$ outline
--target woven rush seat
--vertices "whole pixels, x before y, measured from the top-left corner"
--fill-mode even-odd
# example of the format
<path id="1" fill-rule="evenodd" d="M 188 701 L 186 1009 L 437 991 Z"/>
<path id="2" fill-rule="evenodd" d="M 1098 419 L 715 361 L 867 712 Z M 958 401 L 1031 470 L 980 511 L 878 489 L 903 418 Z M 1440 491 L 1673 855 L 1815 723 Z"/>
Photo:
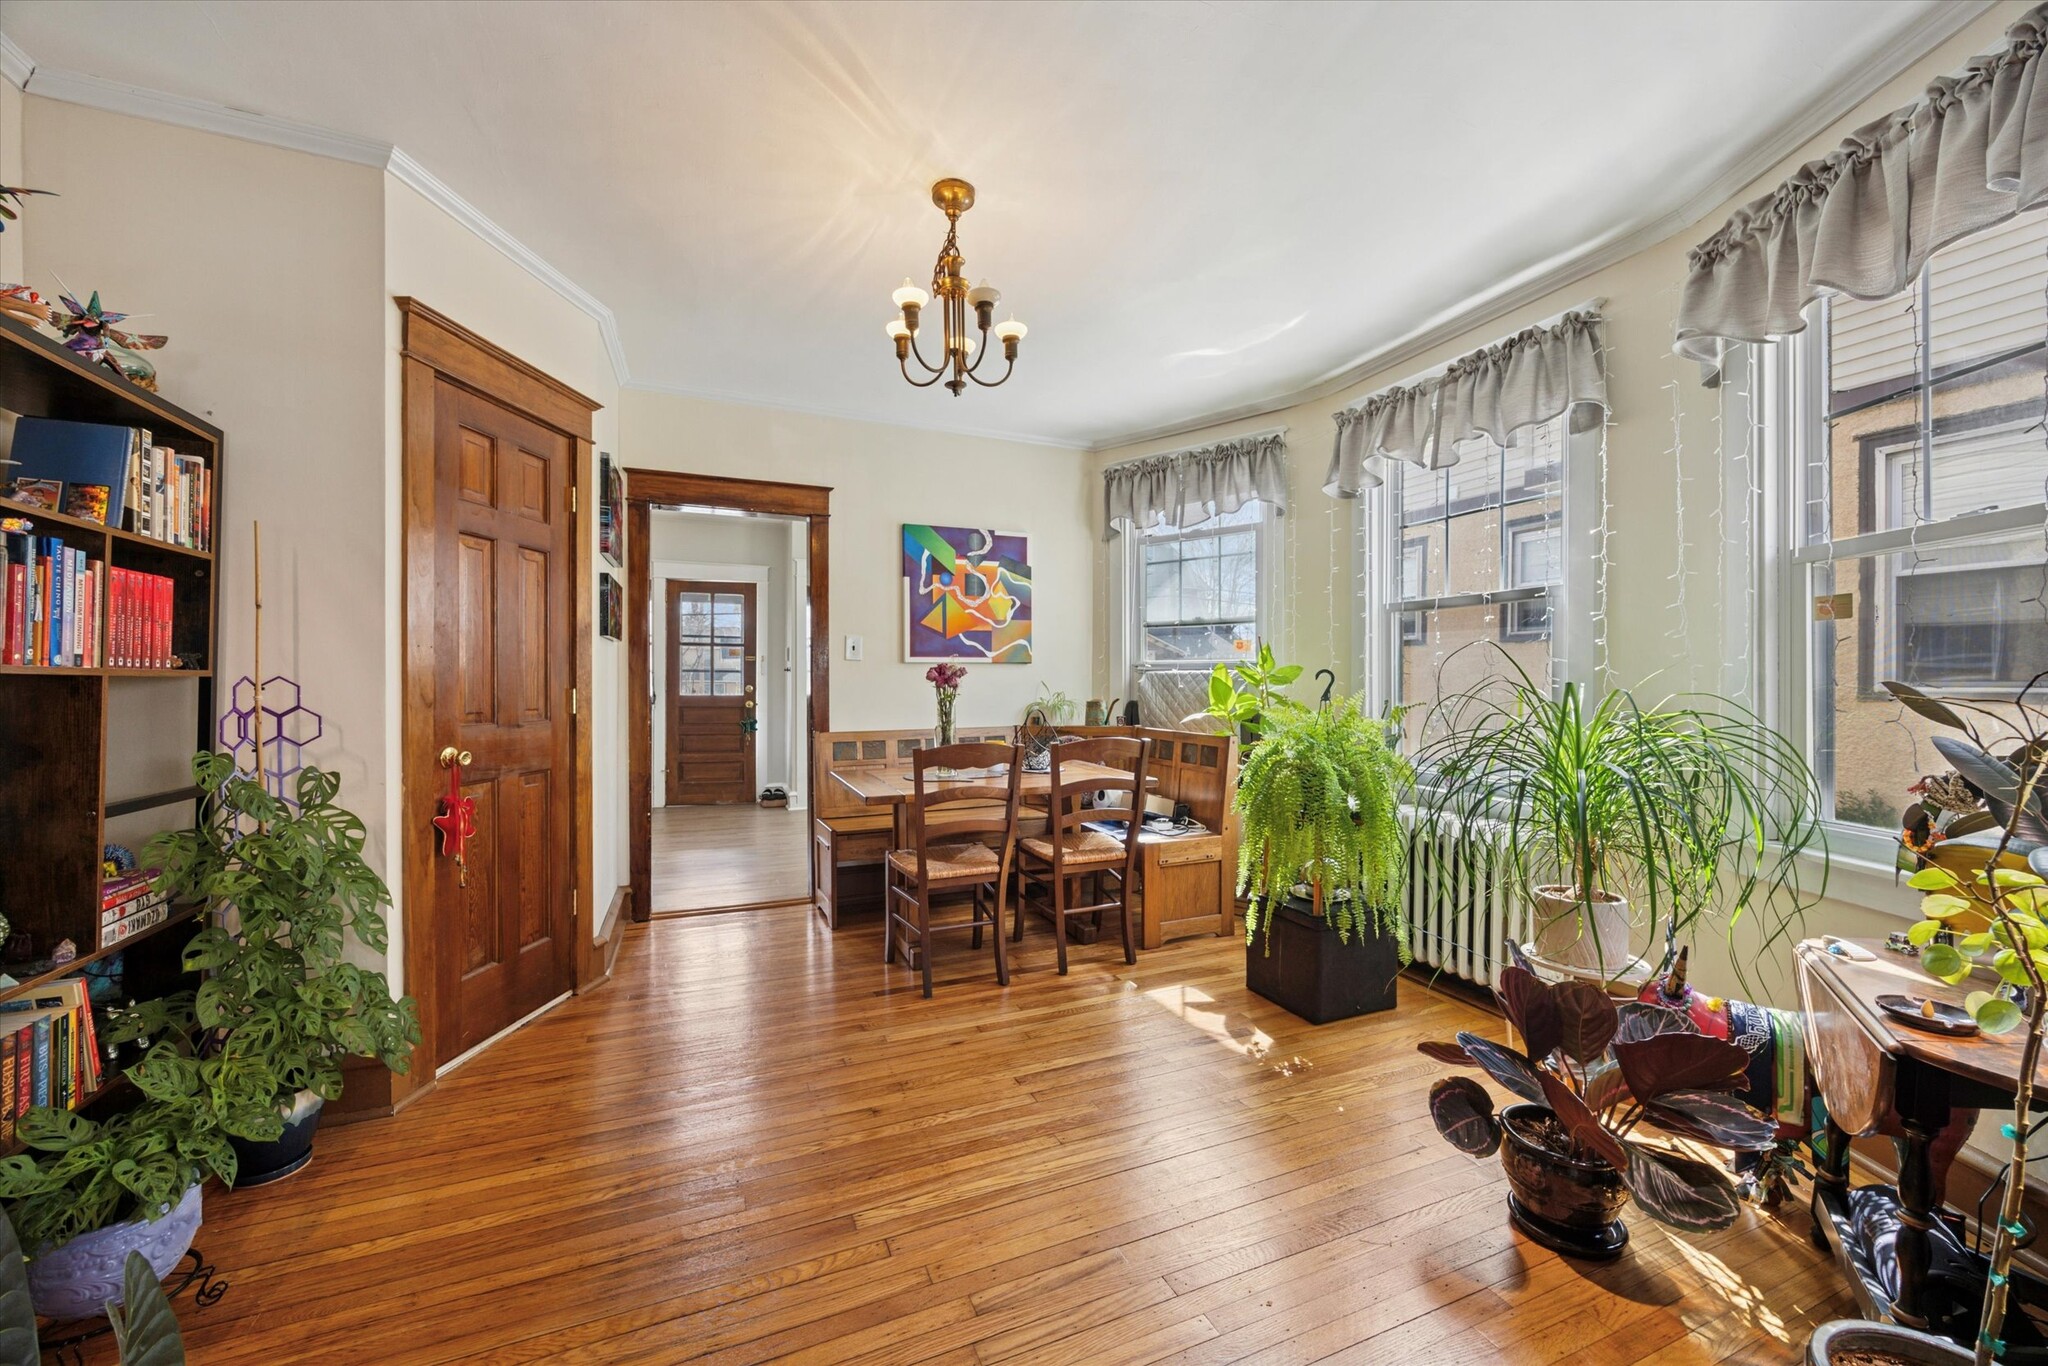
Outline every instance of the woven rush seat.
<path id="1" fill-rule="evenodd" d="M 1000 875 L 1001 863 L 995 851 L 980 843 L 969 842 L 957 845 L 928 847 L 926 864 L 929 876 L 935 879 L 974 878 L 993 880 Z M 902 876 L 914 879 L 920 874 L 916 850 L 894 850 L 887 855 L 889 866 Z"/>
<path id="2" fill-rule="evenodd" d="M 1060 851 L 1064 863 L 1071 865 L 1109 864 L 1122 861 L 1127 853 L 1123 842 L 1099 831 L 1083 831 L 1079 837 L 1067 840 Z M 1043 838 L 1028 838 L 1021 841 L 1019 846 L 1036 858 L 1049 863 L 1054 855 L 1051 840 Z"/>

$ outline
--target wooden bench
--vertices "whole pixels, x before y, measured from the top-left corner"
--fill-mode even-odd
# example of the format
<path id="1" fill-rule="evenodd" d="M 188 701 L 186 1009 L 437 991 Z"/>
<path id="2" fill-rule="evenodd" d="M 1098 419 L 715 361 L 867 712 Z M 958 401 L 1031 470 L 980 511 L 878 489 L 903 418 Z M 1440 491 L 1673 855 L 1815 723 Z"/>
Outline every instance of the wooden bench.
<path id="1" fill-rule="evenodd" d="M 893 816 L 889 810 L 865 806 L 831 775 L 840 769 L 874 769 L 909 772 L 913 753 L 933 743 L 933 730 L 921 729 L 818 732 L 815 743 L 812 791 L 811 895 L 815 911 L 836 931 L 848 915 L 881 910 L 884 862 L 893 840 Z M 1013 735 L 1006 726 L 961 730 L 959 740 L 1009 742 Z"/>

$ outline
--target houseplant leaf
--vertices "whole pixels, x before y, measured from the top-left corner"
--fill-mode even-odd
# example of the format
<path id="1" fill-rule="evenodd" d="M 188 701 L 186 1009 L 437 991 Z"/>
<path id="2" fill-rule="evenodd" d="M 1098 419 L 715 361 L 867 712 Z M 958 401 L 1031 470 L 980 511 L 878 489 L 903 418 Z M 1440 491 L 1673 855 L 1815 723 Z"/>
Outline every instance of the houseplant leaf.
<path id="1" fill-rule="evenodd" d="M 1586 1065 L 1601 1057 L 1618 1030 L 1618 1015 L 1614 1003 L 1604 990 L 1589 981 L 1569 980 L 1551 989 L 1551 996 L 1559 1031 L 1559 1046 L 1573 1062 Z"/>
<path id="2" fill-rule="evenodd" d="M 1632 1093 L 1639 1102 L 1648 1103 L 1675 1091 L 1726 1091 L 1742 1083 L 1750 1057 L 1739 1045 L 1698 1035 L 1666 1034 L 1649 1039 L 1614 1045 L 1614 1052 Z"/>
<path id="3" fill-rule="evenodd" d="M 37 1366 L 40 1356 L 39 1342 L 26 1274 L 24 1257 L 10 1221 L 0 1216 L 0 1366 Z"/>
<path id="4" fill-rule="evenodd" d="M 130 1251 L 124 1267 L 122 1305 L 107 1305 L 108 1316 L 120 1349 L 121 1366 L 184 1366 L 186 1358 L 175 1315 L 151 1266 L 139 1251 Z"/>
<path id="5" fill-rule="evenodd" d="M 2009 762 L 1987 752 L 1971 741 L 1954 736 L 1936 736 L 1931 743 L 1963 778 L 1984 796 L 1986 804 L 2004 825 L 2008 825 L 2015 836 L 2034 842 L 2048 842 L 2048 812 L 2044 812 L 2042 793 L 2036 788 L 2024 810 L 2016 810 L 2021 788 L 2020 774 Z"/>
<path id="6" fill-rule="evenodd" d="M 1617 1168 L 1625 1168 L 1630 1158 L 1620 1140 L 1607 1130 L 1571 1087 L 1547 1071 L 1538 1074 L 1548 1104 L 1561 1125 L 1577 1143 Z"/>
<path id="7" fill-rule="evenodd" d="M 1628 1002 L 1619 1006 L 1617 1031 L 1613 1043 L 1635 1042 L 1666 1034 L 1699 1034 L 1698 1028 L 1685 1011 L 1643 1002 Z"/>
<path id="8" fill-rule="evenodd" d="M 1540 1063 L 1559 1046 L 1562 1034 L 1555 989 L 1524 968 L 1511 965 L 1501 973 L 1500 995 L 1507 1018 L 1521 1035 L 1525 1051 L 1531 1060 Z"/>
<path id="9" fill-rule="evenodd" d="M 1624 1175 L 1625 1184 L 1645 1213 L 1670 1227 L 1687 1232 L 1707 1232 L 1731 1227 L 1740 1211 L 1735 1188 L 1719 1170 L 1708 1164 L 1636 1143 L 1627 1144 L 1629 1160 Z"/>
<path id="10" fill-rule="evenodd" d="M 1924 718 L 1951 729 L 1967 731 L 1967 727 L 1959 715 L 1942 702 L 1907 684 L 1886 680 L 1881 685 L 1907 708 Z"/>
<path id="11" fill-rule="evenodd" d="M 1743 1151 L 1764 1151 L 1776 1145 L 1777 1124 L 1726 1092 L 1682 1091 L 1664 1094 L 1648 1107 L 1647 1120 L 1670 1132 L 1716 1146 Z"/>
<path id="12" fill-rule="evenodd" d="M 1513 1050 L 1470 1032 L 1459 1032 L 1457 1041 L 1477 1064 L 1506 1089 L 1525 1100 L 1540 1104 L 1545 1103 L 1545 1095 L 1536 1071 L 1527 1059 Z"/>
<path id="13" fill-rule="evenodd" d="M 1459 1043 L 1439 1041 L 1425 1041 L 1417 1044 L 1418 1051 L 1434 1060 L 1455 1066 L 1479 1066 L 1478 1062 Z"/>
<path id="14" fill-rule="evenodd" d="M 1439 1133 L 1454 1147 L 1474 1157 L 1489 1157 L 1497 1150 L 1501 1141 L 1501 1133 L 1492 1098 L 1475 1080 L 1465 1076 L 1442 1078 L 1432 1086 L 1429 1096 L 1431 1114 Z"/>

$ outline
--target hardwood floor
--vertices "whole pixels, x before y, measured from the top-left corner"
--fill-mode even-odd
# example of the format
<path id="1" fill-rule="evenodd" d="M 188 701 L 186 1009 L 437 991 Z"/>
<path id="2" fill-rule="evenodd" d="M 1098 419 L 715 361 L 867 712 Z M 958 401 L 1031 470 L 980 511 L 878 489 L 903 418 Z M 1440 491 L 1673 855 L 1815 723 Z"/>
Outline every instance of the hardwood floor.
<path id="1" fill-rule="evenodd" d="M 805 907 L 634 926 L 610 986 L 564 1005 L 460 1069 L 398 1117 L 323 1131 L 313 1166 L 277 1187 L 209 1193 L 200 1244 L 233 1287 L 213 1309 L 179 1308 L 194 1362 L 206 1366 L 294 1363 L 1051 1363 L 1786 1363 L 1798 1357 L 1811 1324 L 1849 1308 L 1832 1266 L 1806 1243 L 1804 1210 L 1745 1214 L 1732 1231 L 1686 1241 L 1634 1216 L 1632 1247 L 1607 1267 L 1563 1262 L 1510 1230 L 1498 1164 L 1456 1154 L 1434 1134 L 1423 1098 L 1438 1070 L 1412 1044 L 1466 1026 L 1500 1035 L 1500 1021 L 1404 979 L 1398 1012 L 1314 1029 L 1244 992 L 1242 947 L 1233 939 L 1190 939 L 1142 955 L 1133 969 L 1109 945 L 1078 948 L 1069 978 L 1051 970 L 1048 931 L 1032 924 L 1008 991 L 960 937 L 940 948 L 938 996 L 925 1002 L 909 969 L 882 966 L 874 930 L 828 933 Z"/>
<path id="2" fill-rule="evenodd" d="M 807 812 L 738 804 L 656 807 L 651 816 L 650 902 L 653 913 L 696 911 L 806 898 L 809 891 L 808 832 L 811 821 Z"/>

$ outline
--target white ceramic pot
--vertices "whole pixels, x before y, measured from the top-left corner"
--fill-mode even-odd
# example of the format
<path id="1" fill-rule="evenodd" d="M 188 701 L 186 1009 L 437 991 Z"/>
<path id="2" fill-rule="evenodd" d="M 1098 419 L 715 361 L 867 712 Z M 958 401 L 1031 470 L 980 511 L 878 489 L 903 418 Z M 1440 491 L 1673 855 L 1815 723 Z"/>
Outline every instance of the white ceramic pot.
<path id="1" fill-rule="evenodd" d="M 1611 979 L 1621 976 L 1636 960 L 1631 950 L 1633 928 L 1628 901 L 1610 893 L 1596 892 L 1587 904 L 1582 904 L 1574 889 L 1552 885 L 1532 888 L 1536 923 L 1535 952 L 1550 963 Z"/>

